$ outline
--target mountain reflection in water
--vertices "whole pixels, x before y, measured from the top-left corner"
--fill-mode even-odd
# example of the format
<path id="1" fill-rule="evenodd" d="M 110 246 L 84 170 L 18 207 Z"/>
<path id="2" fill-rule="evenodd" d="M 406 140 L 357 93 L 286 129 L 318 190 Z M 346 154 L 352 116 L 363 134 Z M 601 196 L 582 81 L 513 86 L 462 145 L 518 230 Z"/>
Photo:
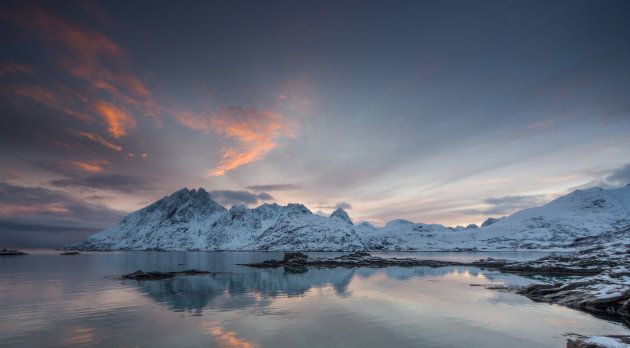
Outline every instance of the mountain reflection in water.
<path id="1" fill-rule="evenodd" d="M 190 347 L 372 347 L 395 346 L 430 347 L 556 347 L 566 345 L 566 332 L 586 334 L 628 334 L 629 329 L 565 307 L 533 302 L 523 296 L 469 284 L 529 284 L 531 279 L 468 267 L 309 268 L 300 270 L 250 268 L 238 265 L 282 257 L 282 253 L 264 252 L 137 252 L 83 253 L 74 257 L 59 256 L 57 252 L 28 251 L 30 255 L 0 260 L 0 347 L 41 346 Z M 536 258 L 545 255 L 528 253 L 435 253 L 395 254 L 402 257 L 460 260 L 486 258 Z M 139 270 L 166 272 L 198 269 L 216 273 L 149 281 L 121 280 L 118 276 Z M 320 253 L 312 256 L 337 256 Z"/>
<path id="2" fill-rule="evenodd" d="M 310 289 L 331 286 L 337 296 L 349 296 L 348 287 L 354 277 L 368 278 L 380 273 L 394 280 L 404 281 L 414 277 L 439 276 L 458 274 L 461 267 L 430 268 L 426 267 L 390 267 L 382 269 L 372 268 L 339 268 L 305 268 L 299 272 L 294 269 L 287 268 L 265 269 L 244 269 L 245 272 L 216 273 L 207 275 L 182 276 L 161 280 L 137 281 L 132 280 L 123 282 L 134 286 L 151 299 L 166 306 L 176 312 L 188 311 L 200 314 L 206 306 L 212 309 L 227 310 L 253 306 L 263 306 L 269 302 L 269 298 L 304 296 Z M 494 277 L 485 275 L 480 269 L 470 268 L 465 272 L 480 281 L 489 282 Z M 214 301 L 220 296 L 229 298 L 221 301 Z"/>

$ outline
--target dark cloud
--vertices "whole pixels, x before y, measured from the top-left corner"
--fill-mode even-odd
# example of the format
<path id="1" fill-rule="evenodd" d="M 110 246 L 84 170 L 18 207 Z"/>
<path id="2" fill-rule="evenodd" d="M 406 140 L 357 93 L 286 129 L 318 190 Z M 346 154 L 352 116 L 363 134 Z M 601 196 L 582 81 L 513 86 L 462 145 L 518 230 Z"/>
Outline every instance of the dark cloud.
<path id="1" fill-rule="evenodd" d="M 350 203 L 344 202 L 340 202 L 334 205 L 332 205 L 323 203 L 319 203 L 321 204 L 316 208 L 323 209 L 331 209 L 335 210 L 338 209 L 342 209 L 346 210 L 348 209 L 352 209 L 352 205 Z"/>
<path id="2" fill-rule="evenodd" d="M 599 175 L 601 175 L 602 179 L 594 180 L 578 186 L 571 188 L 572 190 L 581 189 L 581 190 L 588 189 L 595 187 L 600 187 L 606 189 L 616 188 L 625 186 L 630 184 L 630 163 L 623 166 L 604 173 L 600 172 Z"/>
<path id="3" fill-rule="evenodd" d="M 492 206 L 486 209 L 472 209 L 459 211 L 462 213 L 476 215 L 480 214 L 485 215 L 505 215 L 513 213 L 519 210 L 540 206 L 546 202 L 546 195 L 531 195 L 529 196 L 507 196 L 495 198 L 486 198 L 483 203 Z"/>
<path id="4" fill-rule="evenodd" d="M 335 209 L 352 209 L 352 208 L 351 204 L 344 202 L 340 202 L 335 205 Z"/>
<path id="5" fill-rule="evenodd" d="M 0 203 L 14 205 L 26 205 L 38 203 L 39 204 L 53 203 L 62 201 L 67 197 L 61 192 L 55 191 L 39 187 L 27 187 L 14 185 L 6 183 L 0 183 Z"/>
<path id="6" fill-rule="evenodd" d="M 630 184 L 630 164 L 626 164 L 626 165 L 613 171 L 610 175 L 605 178 L 605 181 L 610 184 L 616 186 L 625 186 Z"/>
<path id="7" fill-rule="evenodd" d="M 107 228 L 119 221 L 125 213 L 113 210 L 102 205 L 75 198 L 65 192 L 53 190 L 42 187 L 30 187 L 14 185 L 6 183 L 0 183 L 0 243 L 0 247 L 59 247 L 69 244 L 78 242 L 90 235 Z"/>
<path id="8" fill-rule="evenodd" d="M 241 204 L 248 205 L 255 205 L 262 201 L 267 201 L 275 199 L 267 193 L 263 192 L 258 194 L 245 191 L 221 190 L 215 190 L 209 192 L 210 197 L 215 201 L 223 205 L 228 207 Z"/>
<path id="9" fill-rule="evenodd" d="M 247 189 L 252 190 L 257 192 L 266 191 L 287 191 L 299 189 L 299 185 L 289 184 L 269 184 L 267 185 L 260 185 L 248 186 Z"/>
<path id="10" fill-rule="evenodd" d="M 100 227 L 92 226 L 88 224 L 81 225 L 74 222 L 65 220 L 37 219 L 22 219 L 0 218 L 0 229 L 3 233 L 0 237 L 0 247 L 5 248 L 35 248 L 50 247 L 57 248 L 76 243 L 110 226 L 104 225 Z"/>
<path id="11" fill-rule="evenodd" d="M 138 177 L 119 174 L 94 174 L 83 177 L 69 178 L 50 181 L 50 184 L 57 187 L 76 187 L 111 190 L 127 193 L 131 193 L 141 191 L 149 188 L 145 181 Z"/>

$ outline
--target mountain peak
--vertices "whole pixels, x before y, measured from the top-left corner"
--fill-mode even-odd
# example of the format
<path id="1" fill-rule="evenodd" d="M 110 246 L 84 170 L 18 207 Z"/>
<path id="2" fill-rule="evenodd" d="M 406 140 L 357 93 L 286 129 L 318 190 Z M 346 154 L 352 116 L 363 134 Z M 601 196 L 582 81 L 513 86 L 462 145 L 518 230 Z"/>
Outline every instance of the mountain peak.
<path id="1" fill-rule="evenodd" d="M 339 208 L 333 212 L 330 216 L 331 218 L 336 217 L 341 219 L 347 222 L 351 225 L 353 225 L 352 221 L 347 213 L 344 209 L 340 208 Z"/>
<path id="2" fill-rule="evenodd" d="M 307 208 L 303 205 L 298 203 L 289 203 L 285 208 L 287 216 L 290 216 L 298 214 L 312 214 L 312 212 Z"/>

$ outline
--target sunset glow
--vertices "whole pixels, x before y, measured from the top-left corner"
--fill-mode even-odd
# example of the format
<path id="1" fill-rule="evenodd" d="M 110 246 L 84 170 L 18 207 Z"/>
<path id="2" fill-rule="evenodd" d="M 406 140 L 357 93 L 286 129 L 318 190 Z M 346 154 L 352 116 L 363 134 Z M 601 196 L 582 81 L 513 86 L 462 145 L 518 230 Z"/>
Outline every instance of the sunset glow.
<path id="1" fill-rule="evenodd" d="M 578 188 L 623 186 L 630 182 L 630 110 L 628 25 L 625 2 L 596 3 L 580 1 L 564 5 L 489 2 L 451 4 L 438 2 L 396 3 L 249 3 L 245 13 L 236 3 L 200 3 L 180 8 L 173 3 L 82 2 L 80 7 L 53 3 L 9 1 L 0 5 L 3 53 L 0 59 L 0 95 L 2 111 L 0 215 L 18 245 L 22 229 L 67 226 L 77 233 L 71 237 L 58 233 L 59 245 L 115 224 L 121 217 L 183 187 L 208 189 L 232 204 L 301 203 L 317 214 L 327 215 L 343 205 L 353 221 L 381 226 L 393 219 L 464 226 L 544 203 Z M 10 214 L 30 214 L 28 225 Z"/>

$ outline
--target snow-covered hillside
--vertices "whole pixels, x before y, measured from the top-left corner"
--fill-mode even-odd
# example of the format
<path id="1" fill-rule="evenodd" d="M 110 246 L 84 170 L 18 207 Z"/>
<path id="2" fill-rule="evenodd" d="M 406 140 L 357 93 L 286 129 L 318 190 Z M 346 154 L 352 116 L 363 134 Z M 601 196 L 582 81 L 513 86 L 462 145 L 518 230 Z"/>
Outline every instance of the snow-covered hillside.
<path id="1" fill-rule="evenodd" d="M 69 247 L 73 249 L 106 250 L 124 249 L 135 250 L 159 249 L 168 250 L 313 250 L 336 251 L 373 250 L 445 250 L 468 249 L 488 250 L 507 249 L 541 249 L 575 247 L 585 243 L 596 243 L 599 235 L 621 231 L 630 225 L 630 187 L 606 190 L 598 188 L 576 191 L 540 207 L 523 210 L 504 218 L 492 220 L 479 228 L 475 225 L 453 228 L 432 224 L 415 223 L 404 220 L 394 220 L 379 228 L 364 222 L 354 226 L 345 211 L 339 209 L 329 217 L 317 216 L 300 204 L 279 205 L 265 204 L 253 209 L 235 205 L 229 211 L 212 200 L 205 190 L 183 189 L 125 217 L 120 223 L 77 244 Z"/>

